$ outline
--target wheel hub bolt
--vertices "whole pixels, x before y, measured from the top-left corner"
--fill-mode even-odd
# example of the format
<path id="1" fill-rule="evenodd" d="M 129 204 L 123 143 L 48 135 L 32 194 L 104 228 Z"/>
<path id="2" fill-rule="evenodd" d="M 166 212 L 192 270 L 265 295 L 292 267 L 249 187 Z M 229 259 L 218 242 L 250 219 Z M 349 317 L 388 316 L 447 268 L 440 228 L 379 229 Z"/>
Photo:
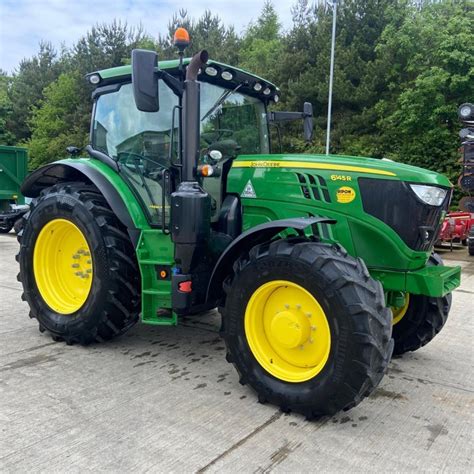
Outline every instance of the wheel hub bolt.
<path id="1" fill-rule="evenodd" d="M 79 268 L 79 264 L 75 263 L 76 264 L 72 264 L 72 268 Z"/>
<path id="2" fill-rule="evenodd" d="M 312 314 L 308 312 L 307 314 L 306 312 L 306 316 L 309 318 L 311 318 Z"/>

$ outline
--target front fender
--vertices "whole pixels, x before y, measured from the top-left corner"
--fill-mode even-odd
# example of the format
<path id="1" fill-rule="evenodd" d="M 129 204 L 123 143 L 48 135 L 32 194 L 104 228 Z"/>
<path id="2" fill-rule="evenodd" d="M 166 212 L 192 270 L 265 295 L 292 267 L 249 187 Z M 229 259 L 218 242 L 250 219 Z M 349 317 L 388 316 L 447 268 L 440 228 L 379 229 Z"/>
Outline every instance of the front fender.
<path id="1" fill-rule="evenodd" d="M 289 228 L 296 230 L 299 234 L 304 235 L 304 229 L 314 224 L 322 223 L 331 224 L 337 223 L 334 219 L 319 217 L 302 217 L 274 221 L 255 226 L 243 233 L 230 244 L 221 255 L 215 266 L 211 276 L 207 291 L 207 301 L 217 301 L 220 297 L 222 293 L 222 283 L 224 279 L 229 273 L 229 269 L 243 251 L 268 241 L 281 232 Z"/>
<path id="2" fill-rule="evenodd" d="M 97 160 L 86 158 L 77 159 L 66 159 L 49 164 L 35 170 L 26 177 L 21 187 L 22 195 L 33 198 L 39 196 L 41 190 L 60 182 L 73 181 L 83 181 L 93 183 L 101 192 L 114 213 L 120 221 L 127 229 L 135 245 L 139 235 L 139 229 L 150 228 L 146 217 L 139 203 L 128 186 L 119 173 Z"/>

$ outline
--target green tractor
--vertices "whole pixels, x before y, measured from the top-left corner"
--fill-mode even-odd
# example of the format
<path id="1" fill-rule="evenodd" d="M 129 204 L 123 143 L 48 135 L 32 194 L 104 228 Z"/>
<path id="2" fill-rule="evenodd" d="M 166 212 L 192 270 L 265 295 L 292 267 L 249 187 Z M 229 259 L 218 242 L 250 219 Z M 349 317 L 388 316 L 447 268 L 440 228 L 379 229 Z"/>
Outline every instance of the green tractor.
<path id="1" fill-rule="evenodd" d="M 386 160 L 343 156 L 270 154 L 269 126 L 276 121 L 302 119 L 307 139 L 312 134 L 312 106 L 306 103 L 303 112 L 269 112 L 268 107 L 278 100 L 279 90 L 271 82 L 240 69 L 208 59 L 206 50 L 187 60 L 182 56 L 187 40 L 178 37 L 179 59 L 158 62 L 155 51 L 133 50 L 132 65 L 103 70 L 87 75 L 94 88 L 89 158 L 73 156 L 47 165 L 27 176 L 21 193 L 33 199 L 29 213 L 25 216 L 18 257 L 23 294 L 41 331 L 48 331 L 55 340 L 83 344 L 108 340 L 129 330 L 138 320 L 151 325 L 176 325 L 179 317 L 218 308 L 222 318 L 221 334 L 226 344 L 228 361 L 234 364 L 242 384 L 248 384 L 258 393 L 258 400 L 312 417 L 331 414 L 354 407 L 378 386 L 392 355 L 415 350 L 429 342 L 444 326 L 450 307 L 450 292 L 460 284 L 460 267 L 446 267 L 431 250 L 452 194 L 449 179 L 434 172 Z M 70 146 L 69 153 L 77 156 L 81 150 Z"/>

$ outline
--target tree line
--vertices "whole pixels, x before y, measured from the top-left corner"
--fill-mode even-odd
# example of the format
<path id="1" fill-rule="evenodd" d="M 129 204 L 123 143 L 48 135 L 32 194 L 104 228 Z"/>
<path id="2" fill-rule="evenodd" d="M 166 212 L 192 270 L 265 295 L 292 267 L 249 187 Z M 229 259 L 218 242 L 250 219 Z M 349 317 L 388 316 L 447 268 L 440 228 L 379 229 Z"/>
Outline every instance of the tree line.
<path id="1" fill-rule="evenodd" d="M 0 70 L 0 144 L 28 146 L 31 169 L 63 157 L 67 145 L 83 146 L 87 143 L 91 109 L 91 89 L 84 79 L 85 73 L 129 63 L 132 48 L 156 49 L 161 59 L 177 58 L 172 42 L 173 33 L 178 26 L 187 27 L 192 39 L 189 55 L 205 47 L 213 59 L 246 69 L 277 84 L 281 90 L 281 99 L 276 109 L 301 110 L 305 101 L 312 102 L 315 114 L 315 136 L 311 145 L 304 142 L 299 125 L 288 125 L 283 134 L 283 151 L 324 153 L 327 106 L 332 10 L 325 1 L 314 3 L 304 0 L 297 0 L 292 9 L 292 27 L 284 30 L 272 2 L 267 0 L 256 20 L 239 34 L 232 25 L 226 25 L 219 16 L 206 10 L 200 18 L 191 18 L 185 10 L 178 11 L 170 20 L 166 31 L 154 38 L 141 27 L 131 27 L 118 21 L 94 26 L 71 47 L 57 50 L 48 42 L 40 43 L 38 52 L 30 58 L 23 59 L 11 76 Z M 450 1 L 378 0 L 338 0 L 331 153 L 384 157 L 445 173 L 455 182 L 460 171 L 457 108 L 460 103 L 474 100 L 474 4 L 469 0 Z"/>

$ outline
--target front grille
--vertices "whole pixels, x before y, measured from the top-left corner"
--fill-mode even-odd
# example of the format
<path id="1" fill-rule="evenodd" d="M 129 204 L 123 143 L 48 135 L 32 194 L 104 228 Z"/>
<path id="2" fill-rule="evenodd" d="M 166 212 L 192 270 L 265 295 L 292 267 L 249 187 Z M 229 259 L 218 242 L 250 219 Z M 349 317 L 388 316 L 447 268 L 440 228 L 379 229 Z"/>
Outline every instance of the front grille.
<path id="1" fill-rule="evenodd" d="M 364 211 L 382 221 L 391 227 L 411 249 L 419 251 L 426 251 L 430 249 L 437 237 L 441 224 L 442 213 L 448 209 L 451 192 L 448 192 L 442 206 L 432 206 L 424 203 L 419 200 L 406 182 L 400 181 L 369 178 L 360 178 L 358 180 Z"/>

